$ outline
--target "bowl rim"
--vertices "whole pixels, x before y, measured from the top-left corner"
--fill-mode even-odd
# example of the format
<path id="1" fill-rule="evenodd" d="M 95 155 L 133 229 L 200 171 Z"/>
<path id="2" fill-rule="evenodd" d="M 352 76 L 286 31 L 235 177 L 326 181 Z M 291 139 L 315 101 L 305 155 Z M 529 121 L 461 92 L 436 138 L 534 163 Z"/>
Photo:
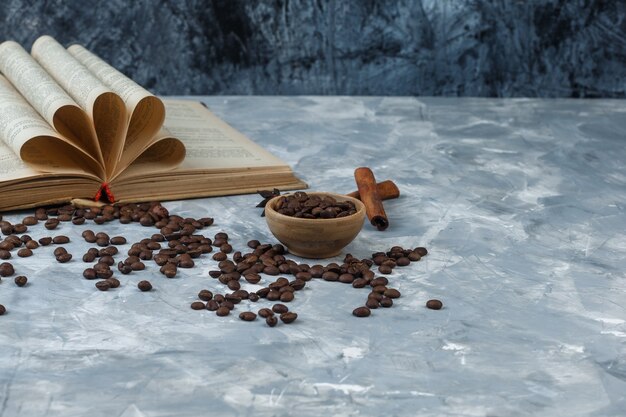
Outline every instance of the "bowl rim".
<path id="1" fill-rule="evenodd" d="M 350 196 L 331 192 L 319 191 L 314 191 L 308 192 L 304 191 L 308 195 L 324 195 L 333 197 L 341 201 L 352 201 L 358 209 L 354 214 L 343 217 L 326 219 L 322 218 L 308 219 L 285 215 L 276 211 L 273 206 L 279 198 L 289 195 L 295 194 L 295 192 L 281 195 L 274 197 L 267 202 L 265 208 L 266 214 L 266 218 L 268 217 L 268 213 L 274 217 L 296 222 L 306 223 L 315 222 L 343 222 L 355 219 L 356 216 L 363 217 L 365 216 L 365 205 L 360 200 Z"/>

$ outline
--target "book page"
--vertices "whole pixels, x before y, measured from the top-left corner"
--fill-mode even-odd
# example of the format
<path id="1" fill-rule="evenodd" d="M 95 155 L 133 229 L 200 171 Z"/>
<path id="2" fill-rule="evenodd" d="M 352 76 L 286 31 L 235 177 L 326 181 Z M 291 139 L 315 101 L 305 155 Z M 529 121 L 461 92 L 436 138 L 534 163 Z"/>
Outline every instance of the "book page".
<path id="1" fill-rule="evenodd" d="M 0 182 L 29 177 L 38 175 L 37 171 L 27 166 L 4 142 L 0 142 Z"/>
<path id="2" fill-rule="evenodd" d="M 285 166 L 285 163 L 249 139 L 212 113 L 199 102 L 187 100 L 174 100 L 164 99 L 166 110 L 166 117 L 165 126 L 173 135 L 181 140 L 187 149 L 185 160 L 176 170 L 215 169 L 228 169 L 273 166 Z"/>
<path id="3" fill-rule="evenodd" d="M 12 41 L 6 41 L 0 45 L 0 70 L 19 92 L 41 116 L 51 126 L 63 136 L 71 141 L 78 147 L 90 155 L 102 165 L 102 161 L 91 122 L 88 117 L 77 104 L 37 62 L 18 44 Z"/>
<path id="4" fill-rule="evenodd" d="M 129 117 L 127 133 L 120 162 L 120 170 L 127 166 L 150 145 L 149 143 L 158 133 L 163 123 L 165 115 L 165 109 L 162 101 L 142 87 L 97 56 L 80 45 L 73 45 L 68 48 L 68 52 L 80 62 L 102 82 L 121 97 L 125 104 Z"/>
<path id="5" fill-rule="evenodd" d="M 95 176 L 99 174 L 98 168 L 99 164 L 83 150 L 56 132 L 28 103 L 5 77 L 0 76 L 0 140 L 14 155 L 38 170 L 46 172 L 92 172 Z"/>
<path id="6" fill-rule="evenodd" d="M 89 116 L 93 122 L 100 150 L 108 177 L 114 172 L 122 151 L 127 128 L 126 111 L 125 106 L 121 98 L 104 84 L 76 59 L 61 45 L 50 36 L 42 36 L 34 42 L 32 49 L 32 55 L 42 66 L 70 95 Z"/>

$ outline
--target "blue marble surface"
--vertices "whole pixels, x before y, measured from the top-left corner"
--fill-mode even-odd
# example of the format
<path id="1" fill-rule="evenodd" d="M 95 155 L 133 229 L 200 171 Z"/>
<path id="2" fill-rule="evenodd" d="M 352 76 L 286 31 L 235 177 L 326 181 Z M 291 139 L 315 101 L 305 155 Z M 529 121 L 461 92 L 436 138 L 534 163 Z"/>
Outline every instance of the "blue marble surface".
<path id="1" fill-rule="evenodd" d="M 64 44 L 81 43 L 148 88 L 160 94 L 355 95 L 405 95 L 523 97 L 624 97 L 626 81 L 626 2 L 601 0 L 542 0 L 538 1 L 440 0 L 313 1 L 299 0 L 248 1 L 242 0 L 162 0 L 112 1 L 84 0 L 5 0 L 0 3 L 0 40 L 13 39 L 28 47 L 41 34 L 50 34 Z"/>
<path id="2" fill-rule="evenodd" d="M 122 287 L 102 293 L 80 275 L 85 266 L 78 256 L 67 265 L 54 262 L 51 247 L 37 249 L 32 259 L 11 258 L 19 272 L 29 275 L 29 286 L 19 289 L 8 278 L 0 281 L 0 301 L 9 311 L 0 318 L 0 416 L 291 416 L 623 416 L 626 409 L 626 149 L 626 102 L 618 100 L 585 100 L 305 97 L 205 97 L 204 102 L 220 116 L 287 162 L 316 190 L 347 192 L 354 190 L 353 168 L 370 165 L 379 180 L 394 179 L 402 197 L 385 203 L 391 226 L 383 233 L 366 224 L 358 238 L 344 250 L 360 257 L 394 246 L 426 246 L 431 252 L 421 261 L 394 272 L 388 279 L 403 295 L 391 309 L 378 309 L 367 319 L 354 318 L 349 312 L 364 301 L 365 291 L 341 284 L 315 280 L 289 306 L 300 315 L 295 324 L 272 327 L 188 308 L 201 288 L 222 291 L 224 287 L 206 274 L 217 262 L 202 257 L 193 270 L 180 270 L 178 279 L 163 279 L 152 262 L 144 272 L 121 277 Z M 217 222 L 205 234 L 227 231 L 235 248 L 243 248 L 248 239 L 273 240 L 256 206 L 259 196 L 247 195 L 166 203 L 169 210 L 185 217 L 213 216 Z M 72 237 L 68 249 L 76 255 L 87 249 L 79 234 L 86 228 L 124 234 L 131 243 L 147 235 L 141 226 L 61 226 L 57 232 Z M 141 294 L 133 283 L 146 277 L 154 283 L 155 291 Z M 432 311 L 423 306 L 430 297 L 443 300 L 444 310 Z M 28 232 L 35 238 L 50 233 L 38 225 Z M 15 222 L 25 213 L 4 213 Z"/>

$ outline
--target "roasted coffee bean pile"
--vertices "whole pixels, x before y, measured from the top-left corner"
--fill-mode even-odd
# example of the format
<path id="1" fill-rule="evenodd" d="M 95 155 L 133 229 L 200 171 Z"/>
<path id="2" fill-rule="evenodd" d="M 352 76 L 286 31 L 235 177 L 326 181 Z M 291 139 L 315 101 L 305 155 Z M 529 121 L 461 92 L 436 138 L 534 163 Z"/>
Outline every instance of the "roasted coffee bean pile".
<path id="1" fill-rule="evenodd" d="M 235 251 L 226 232 L 218 232 L 211 239 L 197 232 L 213 224 L 213 218 L 193 219 L 172 215 L 159 203 L 149 203 L 86 209 L 67 206 L 56 208 L 40 208 L 16 225 L 0 220 L 0 229 L 6 236 L 0 243 L 0 259 L 9 260 L 14 250 L 21 257 L 31 257 L 39 247 L 58 244 L 53 253 L 59 263 L 70 262 L 73 257 L 62 245 L 69 243 L 71 238 L 63 235 L 45 236 L 36 241 L 24 232 L 42 222 L 46 230 L 55 230 L 63 221 L 82 226 L 87 220 L 99 225 L 114 221 L 124 224 L 135 223 L 158 229 L 157 233 L 132 244 L 123 260 L 116 261 L 119 251 L 117 246 L 127 244 L 127 239 L 122 236 L 110 237 L 107 233 L 84 230 L 81 237 L 92 246 L 82 256 L 82 262 L 93 264 L 83 270 L 83 278 L 97 281 L 94 286 L 101 291 L 108 291 L 120 287 L 121 283 L 114 275 L 118 272 L 123 275 L 137 273 L 146 269 L 146 262 L 154 262 L 166 278 L 176 278 L 179 268 L 192 268 L 197 265 L 194 260 L 215 250 L 212 259 L 217 262 L 217 269 L 208 270 L 208 275 L 225 287 L 223 294 L 204 289 L 197 294 L 198 300 L 191 303 L 191 309 L 214 311 L 217 316 L 226 317 L 245 300 L 248 307 L 262 299 L 272 303 L 271 308 L 262 307 L 256 311 L 242 311 L 238 317 L 244 321 L 256 321 L 257 317 L 263 318 L 268 326 L 273 327 L 279 323 L 290 324 L 298 318 L 298 314 L 287 307 L 296 297 L 297 292 L 305 288 L 308 282 L 313 279 L 349 284 L 354 288 L 369 288 L 364 305 L 355 309 L 352 314 L 360 318 L 370 316 L 372 309 L 392 307 L 395 299 L 401 296 L 399 291 L 389 286 L 389 280 L 383 276 L 376 276 L 373 267 L 382 275 L 391 274 L 396 267 L 403 267 L 419 260 L 429 252 L 424 248 L 406 249 L 395 245 L 389 251 L 373 253 L 370 258 L 360 259 L 348 254 L 341 264 L 331 263 L 326 265 L 301 263 L 286 258 L 287 250 L 280 244 L 264 244 L 254 239 L 247 243 L 249 251 Z M 327 197 L 321 198 L 300 192 L 284 197 L 284 209 L 298 217 L 316 216 L 320 218 L 342 217 L 355 212 L 354 205 L 341 203 Z M 11 262 L 2 262 L 0 266 L 0 278 L 16 274 Z M 263 277 L 273 277 L 257 291 L 246 291 L 240 283 L 261 284 Z M 153 287 L 149 281 L 143 280 L 136 284 L 139 291 L 151 291 Z M 429 300 L 426 307 L 438 310 L 443 305 L 437 300 Z M 21 275 L 15 278 L 15 285 L 25 286 L 29 279 Z"/>
<path id="2" fill-rule="evenodd" d="M 296 192 L 296 193 L 283 196 L 279 198 L 274 208 L 278 213 L 299 218 L 314 219 L 322 219 L 339 218 L 355 214 L 357 210 L 353 202 L 349 201 L 338 201 L 334 198 L 330 196 L 309 195 L 304 192 Z"/>

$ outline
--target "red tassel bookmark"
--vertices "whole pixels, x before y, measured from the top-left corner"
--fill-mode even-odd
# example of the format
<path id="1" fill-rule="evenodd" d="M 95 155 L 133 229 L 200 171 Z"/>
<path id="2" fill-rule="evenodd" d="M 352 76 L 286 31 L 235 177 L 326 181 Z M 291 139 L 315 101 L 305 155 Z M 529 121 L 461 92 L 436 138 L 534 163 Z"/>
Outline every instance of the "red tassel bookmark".
<path id="1" fill-rule="evenodd" d="M 113 193 L 112 193 L 108 183 L 104 182 L 101 186 L 97 193 L 95 194 L 94 199 L 95 201 L 99 201 L 104 198 L 108 203 L 114 203 L 115 199 Z"/>

